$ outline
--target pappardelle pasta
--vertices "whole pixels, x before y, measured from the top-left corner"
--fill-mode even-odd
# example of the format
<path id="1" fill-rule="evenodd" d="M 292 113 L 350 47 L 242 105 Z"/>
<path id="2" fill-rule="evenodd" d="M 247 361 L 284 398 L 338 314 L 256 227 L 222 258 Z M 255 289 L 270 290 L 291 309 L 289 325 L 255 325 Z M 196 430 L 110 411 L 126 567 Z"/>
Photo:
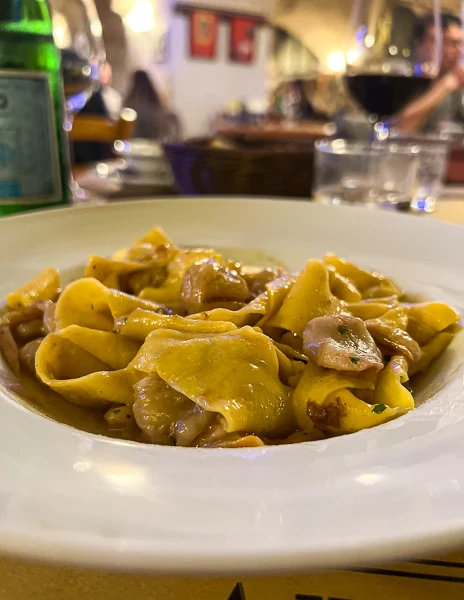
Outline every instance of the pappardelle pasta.
<path id="1" fill-rule="evenodd" d="M 80 414 L 104 423 L 103 431 L 114 437 L 156 444 L 201 447 L 247 447 L 318 440 L 373 427 L 403 415 L 415 408 L 409 379 L 426 370 L 450 343 L 457 330 L 460 317 L 450 306 L 440 302 L 413 303 L 391 280 L 378 273 L 367 271 L 329 253 L 323 260 L 310 260 L 301 272 L 287 272 L 281 267 L 255 268 L 232 262 L 213 249 L 188 249 L 177 247 L 158 227 L 128 249 L 120 250 L 110 259 L 91 255 L 83 276 L 61 289 L 60 274 L 51 267 L 8 296 L 0 325 L 0 347 L 10 369 L 18 377 L 36 378 L 60 400 L 80 408 Z"/>

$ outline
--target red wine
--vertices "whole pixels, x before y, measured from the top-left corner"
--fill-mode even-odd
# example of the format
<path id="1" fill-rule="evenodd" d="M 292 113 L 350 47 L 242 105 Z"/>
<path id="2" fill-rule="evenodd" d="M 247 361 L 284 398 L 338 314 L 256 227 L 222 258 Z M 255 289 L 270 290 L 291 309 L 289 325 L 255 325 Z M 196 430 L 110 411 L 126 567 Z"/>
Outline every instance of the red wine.
<path id="1" fill-rule="evenodd" d="M 380 118 L 390 117 L 396 114 L 410 102 L 427 90 L 432 80 L 427 78 L 418 76 L 410 77 L 398 75 L 364 74 L 346 76 L 346 84 L 352 98 L 369 114 L 376 114 Z"/>

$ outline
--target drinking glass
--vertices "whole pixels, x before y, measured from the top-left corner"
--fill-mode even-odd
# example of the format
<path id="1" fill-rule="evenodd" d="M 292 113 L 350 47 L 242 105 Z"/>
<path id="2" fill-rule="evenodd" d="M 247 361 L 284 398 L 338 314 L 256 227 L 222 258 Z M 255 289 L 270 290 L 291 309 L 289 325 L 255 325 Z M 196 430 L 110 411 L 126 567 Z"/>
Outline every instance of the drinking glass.
<path id="1" fill-rule="evenodd" d="M 94 0 L 49 0 L 53 21 L 55 42 L 62 54 L 62 70 L 64 83 L 65 103 L 65 130 L 69 133 L 72 129 L 74 116 L 82 109 L 91 97 L 99 89 L 100 69 L 105 60 L 105 55 L 102 37 L 102 28 L 95 5 Z M 75 201 L 81 201 L 86 199 L 86 194 L 72 178 L 70 185 Z"/>
<path id="2" fill-rule="evenodd" d="M 440 8 L 440 0 L 433 0 L 432 6 L 436 33 L 426 44 L 420 44 L 415 35 L 418 17 L 399 0 L 353 0 L 353 8 L 348 27 L 348 33 L 345 51 L 345 86 L 352 99 L 369 117 L 370 122 L 375 125 L 375 129 L 378 139 L 385 139 L 388 135 L 390 120 L 414 99 L 426 91 L 440 70 L 442 42 Z"/>
<path id="3" fill-rule="evenodd" d="M 323 140 L 316 143 L 315 166 L 315 200 L 323 203 L 336 204 L 359 205 L 424 213 L 428 213 L 433 211 L 440 196 L 445 172 L 448 150 L 448 145 L 444 143 L 411 140 L 395 141 L 391 139 L 383 142 L 349 142 L 345 140 Z"/>

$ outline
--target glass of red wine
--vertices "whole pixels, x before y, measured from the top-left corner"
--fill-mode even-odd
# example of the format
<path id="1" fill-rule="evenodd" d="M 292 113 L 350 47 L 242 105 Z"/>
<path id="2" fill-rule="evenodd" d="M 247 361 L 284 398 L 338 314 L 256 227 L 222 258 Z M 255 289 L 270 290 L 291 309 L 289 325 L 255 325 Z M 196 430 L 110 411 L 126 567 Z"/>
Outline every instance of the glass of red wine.
<path id="1" fill-rule="evenodd" d="M 398 114 L 411 102 L 425 92 L 439 72 L 441 59 L 441 33 L 440 0 L 434 0 L 432 5 L 435 24 L 435 33 L 425 44 L 418 37 L 418 16 L 398 0 L 353 0 L 353 10 L 351 16 L 345 54 L 346 65 L 345 78 L 345 86 L 352 100 L 367 114 L 376 134 L 376 139 L 382 140 L 387 138 L 392 120 Z"/>

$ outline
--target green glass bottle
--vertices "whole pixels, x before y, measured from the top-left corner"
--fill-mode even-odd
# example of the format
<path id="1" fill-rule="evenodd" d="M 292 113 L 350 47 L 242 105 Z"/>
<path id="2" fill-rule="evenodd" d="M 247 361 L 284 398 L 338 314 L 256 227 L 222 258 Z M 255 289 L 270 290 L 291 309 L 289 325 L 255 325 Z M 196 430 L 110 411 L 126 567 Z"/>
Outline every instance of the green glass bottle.
<path id="1" fill-rule="evenodd" d="M 0 216 L 10 215 L 24 211 L 68 204 L 70 195 L 69 186 L 70 163 L 68 142 L 63 128 L 64 116 L 64 100 L 60 53 L 54 44 L 52 19 L 47 0 L 0 0 Z"/>

